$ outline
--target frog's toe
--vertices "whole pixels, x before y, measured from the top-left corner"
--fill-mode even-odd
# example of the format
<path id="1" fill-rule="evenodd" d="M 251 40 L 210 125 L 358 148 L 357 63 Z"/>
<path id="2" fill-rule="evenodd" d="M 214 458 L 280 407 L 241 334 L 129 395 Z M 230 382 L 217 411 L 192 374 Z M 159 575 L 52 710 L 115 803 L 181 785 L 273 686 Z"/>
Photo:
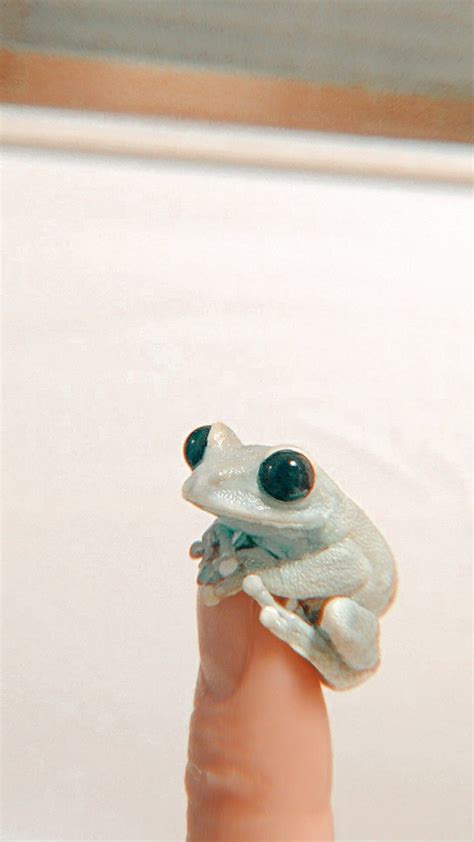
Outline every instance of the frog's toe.
<path id="1" fill-rule="evenodd" d="M 261 610 L 259 619 L 262 625 L 269 630 L 276 636 L 301 654 L 308 652 L 315 642 L 316 632 L 306 622 L 291 612 L 276 603 L 273 605 L 267 605 Z"/>
<path id="2" fill-rule="evenodd" d="M 275 606 L 275 601 L 264 585 L 260 577 L 255 574 L 249 574 L 244 578 L 242 586 L 245 593 L 250 596 L 263 608 L 267 606 Z"/>
<path id="3" fill-rule="evenodd" d="M 191 558 L 199 558 L 203 555 L 204 551 L 204 546 L 202 541 L 198 540 L 194 541 L 190 547 L 189 552 Z"/>
<path id="4" fill-rule="evenodd" d="M 198 584 L 206 585 L 211 584 L 216 584 L 222 581 L 223 577 L 219 570 L 209 565 L 203 565 L 199 570 L 198 574 L 197 579 Z"/>
<path id="5" fill-rule="evenodd" d="M 216 595 L 221 599 L 238 593 L 242 588 L 242 583 L 245 573 L 239 566 L 234 572 L 230 572 L 230 567 L 224 566 L 223 569 L 221 564 L 219 568 L 224 574 L 220 581 L 215 586 Z"/>

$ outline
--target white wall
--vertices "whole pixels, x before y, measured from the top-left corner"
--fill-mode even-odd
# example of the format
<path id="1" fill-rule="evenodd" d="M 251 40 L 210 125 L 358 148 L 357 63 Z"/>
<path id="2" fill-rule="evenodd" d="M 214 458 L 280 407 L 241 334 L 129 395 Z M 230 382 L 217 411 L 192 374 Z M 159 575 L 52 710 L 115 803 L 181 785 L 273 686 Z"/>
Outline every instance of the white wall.
<path id="1" fill-rule="evenodd" d="M 5 659 L 4 820 L 7 840 L 181 840 L 184 832 L 183 774 L 187 726 L 197 665 L 194 611 L 194 566 L 186 550 L 210 519 L 180 501 L 180 485 L 187 473 L 180 451 L 185 434 L 198 424 L 224 419 L 247 442 L 291 441 L 307 449 L 376 520 L 397 554 L 400 572 L 399 600 L 383 622 L 383 667 L 371 683 L 346 694 L 328 694 L 335 753 L 334 803 L 339 840 L 463 840 L 469 838 L 470 667 L 468 517 L 468 295 L 470 248 L 468 195 L 459 190 L 372 183 L 10 152 L 5 157 L 3 216 L 7 249 L 4 304 L 6 528 L 4 576 Z"/>

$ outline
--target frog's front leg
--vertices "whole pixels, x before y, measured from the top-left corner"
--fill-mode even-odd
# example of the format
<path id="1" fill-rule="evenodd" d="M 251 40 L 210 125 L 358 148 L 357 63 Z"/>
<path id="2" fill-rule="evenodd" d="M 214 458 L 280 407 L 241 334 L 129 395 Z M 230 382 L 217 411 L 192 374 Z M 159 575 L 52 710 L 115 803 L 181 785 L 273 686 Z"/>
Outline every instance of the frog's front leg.
<path id="1" fill-rule="evenodd" d="M 234 551 L 232 544 L 233 531 L 218 519 L 204 532 L 200 540 L 193 542 L 190 548 L 190 553 L 191 557 L 196 558 L 202 557 L 205 562 L 209 562 L 217 556 L 221 559 L 233 555 Z"/>
<path id="2" fill-rule="evenodd" d="M 365 681 L 378 663 L 378 622 L 372 614 L 349 599 L 337 597 L 328 601 L 323 616 L 323 620 L 319 626 L 312 626 L 295 614 L 277 603 L 265 586 L 259 576 L 252 574 L 244 579 L 243 590 L 261 605 L 260 620 L 262 624 L 312 664 L 320 673 L 326 682 L 335 689 L 347 689 Z"/>

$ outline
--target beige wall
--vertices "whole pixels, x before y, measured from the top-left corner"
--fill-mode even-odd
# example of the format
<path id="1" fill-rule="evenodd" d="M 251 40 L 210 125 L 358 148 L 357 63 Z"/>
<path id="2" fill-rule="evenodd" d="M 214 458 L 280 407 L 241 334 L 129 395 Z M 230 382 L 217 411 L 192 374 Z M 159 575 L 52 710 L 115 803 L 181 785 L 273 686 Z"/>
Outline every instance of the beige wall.
<path id="1" fill-rule="evenodd" d="M 383 668 L 369 684 L 348 694 L 328 694 L 335 753 L 334 803 L 339 840 L 464 840 L 469 838 L 470 616 L 466 489 L 468 477 L 468 279 L 470 244 L 468 195 L 460 189 L 251 173 L 243 171 L 11 152 L 5 155 L 4 215 L 6 252 L 4 306 L 6 523 L 4 560 L 5 827 L 8 840 L 181 840 L 184 832 L 182 782 L 187 728 L 197 664 L 194 613 L 194 563 L 187 558 L 187 547 L 209 520 L 180 501 L 180 485 L 187 472 L 180 453 L 183 437 L 196 425 L 220 419 L 232 425 L 246 442 L 292 441 L 313 451 L 320 462 L 374 517 L 397 553 L 400 571 L 400 598 L 383 623 Z"/>

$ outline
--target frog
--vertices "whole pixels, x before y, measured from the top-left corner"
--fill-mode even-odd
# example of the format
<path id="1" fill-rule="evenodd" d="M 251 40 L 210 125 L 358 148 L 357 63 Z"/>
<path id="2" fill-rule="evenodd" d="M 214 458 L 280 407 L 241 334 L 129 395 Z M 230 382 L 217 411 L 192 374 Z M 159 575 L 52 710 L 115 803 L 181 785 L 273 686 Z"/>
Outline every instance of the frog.
<path id="1" fill-rule="evenodd" d="M 203 601 L 209 608 L 242 591 L 258 604 L 260 624 L 315 667 L 323 684 L 336 691 L 357 687 L 375 673 L 380 663 L 380 636 L 379 619 L 391 605 L 396 592 L 397 575 L 394 557 L 382 534 L 357 504 L 353 502 L 304 449 L 290 445 L 267 446 L 243 444 L 234 432 L 221 421 L 197 427 L 188 435 L 184 444 L 184 457 L 191 471 L 183 486 L 183 498 L 216 518 L 199 540 L 193 541 L 189 555 L 198 562 L 197 582 Z"/>

